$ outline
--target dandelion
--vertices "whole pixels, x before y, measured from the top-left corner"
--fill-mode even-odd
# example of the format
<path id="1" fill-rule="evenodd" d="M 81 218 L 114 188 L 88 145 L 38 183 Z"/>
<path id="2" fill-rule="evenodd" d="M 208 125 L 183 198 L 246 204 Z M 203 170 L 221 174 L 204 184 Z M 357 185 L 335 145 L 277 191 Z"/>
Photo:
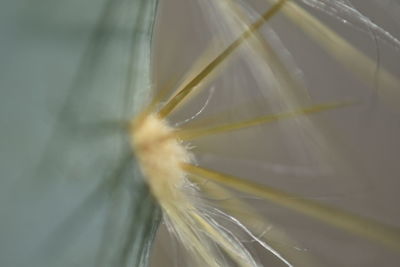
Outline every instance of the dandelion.
<path id="1" fill-rule="evenodd" d="M 376 109 L 363 110 L 363 114 L 383 113 L 385 117 L 395 112 L 399 97 L 398 78 L 375 60 L 370 58 L 312 14 L 316 10 L 340 20 L 371 37 L 377 49 L 382 42 L 396 50 L 400 44 L 396 38 L 363 15 L 348 1 L 302 0 L 260 1 L 258 11 L 247 1 L 219 0 L 188 1 L 179 5 L 194 8 L 194 29 L 201 23 L 210 33 L 204 39 L 195 34 L 201 51 L 179 69 L 179 61 L 189 60 L 181 50 L 176 59 L 164 60 L 170 71 L 154 82 L 151 74 L 150 53 L 157 72 L 162 73 L 162 57 L 175 56 L 162 33 L 163 25 L 159 23 L 158 42 L 167 53 L 158 57 L 151 47 L 157 0 L 139 1 L 106 1 L 73 84 L 60 111 L 55 117 L 54 128 L 37 167 L 29 171 L 30 180 L 19 179 L 16 189 L 24 196 L 13 201 L 15 207 L 34 210 L 39 214 L 29 219 L 29 224 L 40 234 L 27 236 L 40 242 L 26 247 L 26 255 L 17 260 L 7 257 L 3 264 L 10 266 L 73 266 L 148 266 L 158 228 L 163 225 L 170 234 L 168 245 L 177 256 L 171 256 L 177 266 L 310 266 L 374 264 L 388 256 L 389 262 L 397 257 L 400 246 L 400 231 L 391 220 L 378 218 L 364 210 L 365 203 L 380 203 L 371 192 L 370 180 L 357 173 L 358 158 L 346 150 L 335 137 L 335 126 L 326 122 L 334 114 L 350 117 L 352 122 L 360 120 L 357 115 L 365 105 Z M 306 77 L 278 34 L 276 20 L 288 24 L 340 66 L 355 77 L 353 84 L 363 84 L 362 90 L 348 88 L 344 98 L 324 100 L 324 95 L 333 96 L 322 89 L 317 93 L 306 85 Z M 369 252 L 375 258 L 353 255 L 358 249 Z M 11 222 L 27 216 L 13 214 Z M 347 241 L 340 242 L 332 240 L 335 235 Z M 355 246 L 342 249 L 346 242 Z M 49 199 L 58 200 L 53 208 Z M 329 245 L 341 252 L 332 252 Z M 121 55 L 115 51 L 129 51 Z M 312 225 L 313 229 L 308 229 L 303 225 Z M 166 0 L 162 7 L 170 5 Z"/>

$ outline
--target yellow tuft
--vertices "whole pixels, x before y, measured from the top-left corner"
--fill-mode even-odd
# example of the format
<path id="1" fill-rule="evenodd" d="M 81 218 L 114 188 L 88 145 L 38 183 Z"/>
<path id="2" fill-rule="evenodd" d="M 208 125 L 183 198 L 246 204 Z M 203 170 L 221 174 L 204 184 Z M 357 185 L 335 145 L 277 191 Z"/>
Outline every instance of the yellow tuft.
<path id="1" fill-rule="evenodd" d="M 219 267 L 228 265 L 225 259 L 219 255 L 220 248 L 233 261 L 239 266 L 245 267 L 258 266 L 252 256 L 236 237 L 227 231 L 212 218 L 212 214 L 204 209 L 204 204 L 198 194 L 196 186 L 187 179 L 181 162 L 190 163 L 191 155 L 175 136 L 173 127 L 169 126 L 166 120 L 154 114 L 145 114 L 132 121 L 130 131 L 131 143 L 142 171 L 153 195 L 161 207 L 164 221 L 169 228 L 182 243 L 191 255 L 191 259 L 200 266 L 212 266 Z"/>
<path id="2" fill-rule="evenodd" d="M 168 191 L 167 188 L 176 187 L 178 188 L 182 186 L 182 178 L 184 175 L 181 165 L 182 162 L 189 162 L 190 156 L 184 147 L 174 138 L 170 138 L 173 132 L 173 128 L 168 125 L 166 121 L 151 113 L 139 121 L 133 121 L 131 128 L 131 142 L 137 158 L 139 162 L 141 170 L 145 176 L 155 197 L 159 199 L 163 199 Z"/>

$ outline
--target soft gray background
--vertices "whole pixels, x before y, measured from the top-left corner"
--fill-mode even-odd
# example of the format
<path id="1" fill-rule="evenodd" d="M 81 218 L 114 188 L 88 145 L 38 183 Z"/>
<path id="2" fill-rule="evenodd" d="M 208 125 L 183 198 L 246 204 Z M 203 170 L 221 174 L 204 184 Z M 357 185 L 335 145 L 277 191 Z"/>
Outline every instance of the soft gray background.
<path id="1" fill-rule="evenodd" d="M 311 199 L 334 205 L 394 225 L 400 225 L 398 204 L 399 169 L 398 160 L 400 125 L 398 108 L 374 95 L 375 88 L 360 81 L 341 65 L 337 63 L 292 24 L 286 21 L 284 15 L 278 15 L 270 22 L 302 71 L 304 80 L 314 103 L 355 99 L 361 100 L 362 104 L 346 109 L 329 112 L 316 116 L 316 123 L 327 138 L 327 146 L 334 163 L 324 159 L 312 148 L 315 136 L 303 137 L 300 132 L 284 125 L 267 126 L 235 134 L 215 136 L 195 141 L 193 150 L 201 164 L 242 177 L 273 185 L 281 189 L 299 194 Z M 314 255 L 321 266 L 397 266 L 398 253 L 384 249 L 367 241 L 333 229 L 327 226 L 283 210 L 263 201 L 254 200 L 251 204 L 276 224 L 285 228 L 299 243 L 305 254 Z M 190 1 L 175 0 L 161 2 L 155 54 L 154 58 L 158 89 L 176 80 L 175 73 L 185 73 L 208 46 L 219 25 L 207 28 L 203 22 L 213 20 L 213 14 L 202 14 L 199 7 Z M 266 98 L 261 100 L 252 87 L 257 86 L 254 80 L 241 76 L 241 72 L 247 72 L 239 66 L 222 73 L 223 79 L 207 87 L 215 86 L 215 91 L 208 106 L 198 119 L 212 115 L 217 110 L 230 110 L 224 117 L 226 121 L 257 116 L 269 111 L 266 107 L 271 104 Z M 380 66 L 388 69 L 396 75 L 400 74 L 398 50 L 380 41 L 378 47 L 371 36 L 354 27 L 344 24 L 337 18 L 311 10 L 316 15 L 356 46 L 374 59 L 379 58 Z M 355 6 L 379 25 L 398 36 L 400 32 L 398 22 L 399 16 L 398 1 L 351 1 Z M 196 113 L 206 101 L 208 95 L 206 86 L 205 93 L 200 93 L 196 102 L 183 108 L 173 119 L 179 122 Z M 171 241 L 160 241 L 158 245 L 159 261 L 154 260 L 154 266 L 165 266 L 165 255 L 175 262 L 177 255 L 170 248 Z M 267 9 L 264 1 L 247 1 L 260 12 Z M 261 250 L 258 255 L 267 263 L 271 262 L 272 266 L 279 265 Z M 329 169 L 333 164 L 335 171 Z"/>

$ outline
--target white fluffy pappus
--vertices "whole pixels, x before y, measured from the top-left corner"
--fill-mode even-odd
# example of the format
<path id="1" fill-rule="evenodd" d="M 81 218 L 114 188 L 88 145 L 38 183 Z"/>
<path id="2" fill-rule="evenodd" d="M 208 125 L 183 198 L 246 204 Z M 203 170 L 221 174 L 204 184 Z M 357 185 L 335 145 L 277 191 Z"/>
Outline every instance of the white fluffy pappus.
<path id="1" fill-rule="evenodd" d="M 51 117 L 55 130 L 41 139 L 49 144 L 40 162 L 42 169 L 26 177 L 42 177 L 21 183 L 25 189 L 19 198 L 17 216 L 13 217 L 8 201 L 3 201 L 1 229 L 12 229 L 11 233 L 2 233 L 4 248 L 0 263 L 6 266 L 28 266 L 9 263 L 14 260 L 10 250 L 36 255 L 35 237 L 49 242 L 35 263 L 28 256 L 23 260 L 34 266 L 147 266 L 151 254 L 154 266 L 177 266 L 221 267 L 234 266 L 374 266 L 378 262 L 389 265 L 397 260 L 400 243 L 397 210 L 397 161 L 398 105 L 400 99 L 398 63 L 386 66 L 385 56 L 398 56 L 399 41 L 374 18 L 362 14 L 356 1 L 342 0 L 163 0 L 156 14 L 157 0 L 106 0 L 96 21 L 93 17 L 94 34 L 88 42 L 74 26 L 62 37 L 79 36 L 89 43 L 76 79 L 69 92 L 57 83 L 60 93 L 48 98 L 68 100 L 55 102 L 54 106 L 61 106 L 59 114 Z M 52 38 L 58 40 L 45 54 L 72 46 L 67 41 L 56 39 L 50 25 L 61 25 L 45 21 Z M 157 257 L 163 240 L 152 241 L 160 224 L 159 237 L 168 232 L 166 259 Z M 26 121 L 34 122 L 36 131 L 44 122 L 38 123 L 26 112 Z M 52 5 L 60 14 L 66 10 L 60 2 Z M 154 19 L 158 25 L 152 42 Z M 29 45 L 35 55 L 39 46 Z M 350 39 L 353 35 L 360 37 L 360 41 Z M 363 124 L 363 115 L 370 124 Z"/>
<path id="2" fill-rule="evenodd" d="M 208 23 L 211 34 L 211 42 L 185 71 L 167 100 L 158 101 L 158 116 L 145 112 L 144 118 L 158 118 L 160 125 L 167 125 L 165 118 L 187 112 L 184 108 L 207 88 L 216 88 L 211 99 L 232 94 L 234 101 L 240 99 L 239 105 L 259 96 L 270 109 L 270 114 L 255 117 L 248 116 L 256 108 L 247 106 L 235 110 L 236 102 L 228 104 L 235 112 L 231 121 L 213 120 L 216 125 L 201 123 L 196 128 L 196 119 L 191 120 L 180 129 L 170 128 L 171 134 L 159 129 L 161 142 L 178 144 L 183 141 L 190 141 L 218 134 L 222 136 L 231 132 L 273 122 L 284 125 L 285 135 L 291 135 L 289 128 L 299 132 L 299 140 L 305 142 L 297 148 L 301 153 L 305 144 L 317 166 L 341 166 L 339 162 L 333 163 L 332 158 L 337 158 L 329 136 L 325 135 L 308 115 L 352 105 L 360 100 L 346 98 L 337 102 L 314 104 L 300 77 L 295 74 L 297 68 L 274 31 L 267 25 L 276 16 L 283 14 L 325 51 L 357 77 L 369 84 L 379 80 L 382 88 L 382 99 L 398 102 L 398 78 L 382 68 L 376 76 L 376 63 L 294 1 L 265 1 L 270 3 L 265 13 L 254 11 L 246 1 L 195 1 L 201 18 Z M 147 178 L 156 198 L 162 208 L 167 227 L 190 253 L 189 262 L 193 259 L 200 266 L 229 266 L 234 263 L 240 266 L 257 266 L 262 264 L 243 246 L 243 242 L 213 220 L 212 208 L 203 204 L 201 197 L 233 197 L 232 192 L 226 188 L 250 194 L 304 214 L 338 228 L 392 247 L 399 247 L 399 229 L 345 211 L 272 188 L 265 187 L 205 168 L 197 167 L 187 154 L 181 164 L 172 164 L 181 181 L 171 177 L 169 186 L 161 186 L 169 176 L 153 173 Z M 230 218 L 243 228 L 253 239 L 275 255 L 283 264 L 290 266 L 298 264 L 306 266 L 314 265 L 305 253 L 292 253 L 297 244 L 278 227 L 274 226 L 274 231 L 266 231 L 271 224 L 261 224 L 262 231 L 255 226 L 262 220 L 268 221 L 258 215 L 241 200 L 217 207 L 224 214 L 236 214 Z M 303 3 L 350 23 L 357 28 L 398 47 L 399 41 L 360 13 L 348 1 L 303 1 Z M 243 73 L 236 71 L 237 77 L 223 75 L 230 70 L 232 65 L 239 66 Z M 248 216 L 238 213 L 229 205 L 248 209 Z M 190 112 L 207 118 L 201 107 Z M 262 239 L 256 238 L 252 231 L 260 233 L 266 232 Z M 140 160 L 145 174 L 148 166 Z M 161 146 L 157 152 L 159 157 L 164 151 Z M 283 248 L 280 243 L 285 243 L 290 249 Z M 197 182 L 199 187 L 193 185 L 189 180 Z M 167 160 L 174 153 L 168 153 Z M 171 193 L 171 188 L 177 191 Z M 177 201 L 181 198 L 187 201 Z"/>

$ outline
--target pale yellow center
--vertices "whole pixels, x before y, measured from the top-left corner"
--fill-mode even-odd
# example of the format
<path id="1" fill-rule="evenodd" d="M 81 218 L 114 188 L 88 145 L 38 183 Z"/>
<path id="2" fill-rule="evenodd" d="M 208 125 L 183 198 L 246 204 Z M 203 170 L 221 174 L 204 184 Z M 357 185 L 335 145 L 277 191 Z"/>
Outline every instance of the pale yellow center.
<path id="1" fill-rule="evenodd" d="M 189 154 L 183 145 L 174 137 L 173 133 L 174 129 L 167 124 L 166 120 L 160 118 L 154 114 L 149 114 L 143 118 L 138 122 L 132 123 L 131 130 L 131 143 L 140 166 L 141 170 L 146 178 L 154 195 L 158 198 L 163 198 L 165 194 L 169 194 L 174 188 L 183 186 L 184 181 L 184 174 L 180 164 L 183 162 L 189 162 L 190 158 Z"/>

